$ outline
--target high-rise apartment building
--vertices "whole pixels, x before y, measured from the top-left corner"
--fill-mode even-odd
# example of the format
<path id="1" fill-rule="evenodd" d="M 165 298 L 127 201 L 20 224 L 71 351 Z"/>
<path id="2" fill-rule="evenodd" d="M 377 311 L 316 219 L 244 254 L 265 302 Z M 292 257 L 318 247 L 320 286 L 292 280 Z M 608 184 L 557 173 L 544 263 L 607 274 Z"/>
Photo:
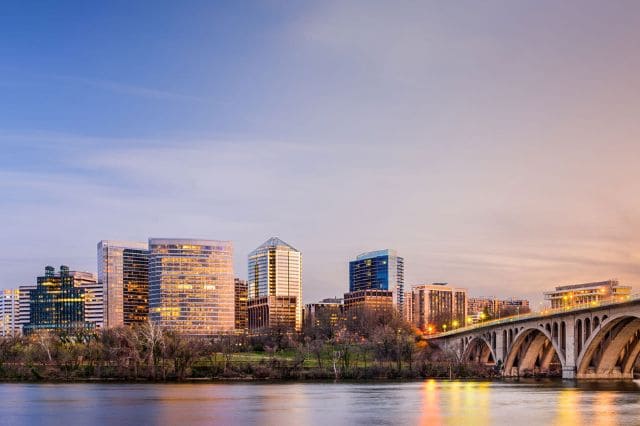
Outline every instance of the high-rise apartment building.
<path id="1" fill-rule="evenodd" d="M 98 281 L 102 286 L 104 294 L 104 317 L 105 327 L 115 327 L 125 325 L 141 324 L 147 322 L 149 317 L 149 258 L 148 243 L 104 240 L 98 243 L 97 248 L 98 270 Z"/>
<path id="2" fill-rule="evenodd" d="M 235 329 L 241 331 L 248 330 L 248 310 L 247 306 L 248 290 L 247 281 L 236 278 L 234 281 L 235 289 L 234 297 L 235 303 Z"/>
<path id="3" fill-rule="evenodd" d="M 21 334 L 21 330 L 19 322 L 19 289 L 8 289 L 0 291 L 0 336 L 7 337 L 17 336 Z"/>
<path id="4" fill-rule="evenodd" d="M 398 256 L 395 250 L 386 249 L 364 253 L 357 256 L 356 259 L 349 263 L 349 291 L 354 292 L 364 290 L 381 290 L 393 292 L 393 304 L 400 313 L 404 315 L 404 259 Z"/>
<path id="5" fill-rule="evenodd" d="M 153 322 L 161 326 L 173 329 L 181 333 L 192 335 L 212 335 L 234 331 L 235 324 L 233 254 L 232 242 L 226 241 L 187 239 L 173 239 L 151 238 L 149 242 L 149 301 L 150 317 Z"/>
<path id="6" fill-rule="evenodd" d="M 437 332 L 451 330 L 465 325 L 467 313 L 467 289 L 449 287 L 444 283 L 435 283 L 430 285 L 422 285 L 414 286 L 411 293 L 412 313 L 412 323 L 417 327 L 426 332 Z"/>
<path id="7" fill-rule="evenodd" d="M 85 290 L 75 285 L 75 279 L 71 274 L 68 267 L 63 265 L 57 275 L 54 268 L 50 266 L 45 267 L 45 275 L 37 278 L 37 285 L 35 289 L 29 290 L 30 308 L 30 321 L 24 325 L 23 330 L 26 334 L 40 330 L 74 330 L 80 328 L 95 328 L 95 323 L 85 322 Z"/>
<path id="8" fill-rule="evenodd" d="M 248 321 L 250 330 L 257 330 L 270 327 L 282 327 L 301 330 L 302 324 L 302 259 L 300 251 L 276 237 L 272 237 L 248 255 Z"/>

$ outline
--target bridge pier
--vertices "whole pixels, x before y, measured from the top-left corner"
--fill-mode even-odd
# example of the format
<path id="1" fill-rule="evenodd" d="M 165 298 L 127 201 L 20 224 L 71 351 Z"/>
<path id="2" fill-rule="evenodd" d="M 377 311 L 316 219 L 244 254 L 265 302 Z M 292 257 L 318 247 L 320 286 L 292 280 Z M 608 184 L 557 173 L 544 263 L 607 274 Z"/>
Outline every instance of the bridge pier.
<path id="1" fill-rule="evenodd" d="M 577 378 L 576 373 L 576 367 L 574 366 L 564 366 L 562 369 L 562 378 L 565 379 L 575 379 Z"/>
<path id="2" fill-rule="evenodd" d="M 576 365 L 575 342 L 575 317 L 569 317 L 565 318 L 564 327 L 564 331 L 565 333 L 561 343 L 564 348 L 564 354 L 562 354 L 564 358 L 564 364 L 562 368 L 562 379 L 576 379 L 576 375 L 577 369 Z"/>

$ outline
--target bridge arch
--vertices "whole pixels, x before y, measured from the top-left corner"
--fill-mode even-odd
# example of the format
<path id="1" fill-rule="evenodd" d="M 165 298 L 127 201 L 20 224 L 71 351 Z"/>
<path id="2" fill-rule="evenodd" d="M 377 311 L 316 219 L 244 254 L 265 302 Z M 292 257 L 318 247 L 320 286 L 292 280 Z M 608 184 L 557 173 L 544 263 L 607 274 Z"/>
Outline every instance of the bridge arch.
<path id="1" fill-rule="evenodd" d="M 516 337 L 510 347 L 504 363 L 504 376 L 517 376 L 531 372 L 549 372 L 550 366 L 555 358 L 563 367 L 565 364 L 565 359 L 563 351 L 561 351 L 557 337 L 557 322 L 554 326 L 555 334 L 550 334 L 545 327 L 537 327 L 524 328 Z"/>
<path id="2" fill-rule="evenodd" d="M 585 340 L 582 351 L 578 356 L 576 364 L 578 378 L 633 378 L 635 364 L 640 354 L 640 316 L 633 314 L 620 314 L 611 316 L 603 316 L 598 329 L 594 327 L 590 336 Z"/>
<path id="3" fill-rule="evenodd" d="M 474 362 L 484 364 L 495 364 L 497 358 L 492 344 L 483 336 L 477 336 L 471 339 L 470 339 L 468 344 L 463 351 L 462 360 L 466 362 Z"/>

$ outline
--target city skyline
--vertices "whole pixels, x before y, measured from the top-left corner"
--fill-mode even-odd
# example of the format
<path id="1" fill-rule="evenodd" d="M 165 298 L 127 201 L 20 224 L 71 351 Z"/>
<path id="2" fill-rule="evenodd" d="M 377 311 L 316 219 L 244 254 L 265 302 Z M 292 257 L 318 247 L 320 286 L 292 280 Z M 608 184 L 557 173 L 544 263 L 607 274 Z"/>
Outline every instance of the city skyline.
<path id="1" fill-rule="evenodd" d="M 305 254 L 304 303 L 344 294 L 348 277 L 348 260 L 358 253 L 392 246 L 406 259 L 405 286 L 444 281 L 468 289 L 470 295 L 530 298 L 535 309 L 544 292 L 558 285 L 615 279 L 635 287 L 640 280 L 640 175 L 634 160 L 640 156 L 638 117 L 640 106 L 637 46 L 639 3 L 549 2 L 510 4 L 493 1 L 478 3 L 385 5 L 366 2 L 330 2 L 294 6 L 270 2 L 252 7 L 232 4 L 156 5 L 152 14 L 146 5 L 105 4 L 86 9 L 75 5 L 42 6 L 38 13 L 21 4 L 9 5 L 1 20 L 0 54 L 8 59 L 0 65 L 0 196 L 4 202 L 0 214 L 0 290 L 33 283 L 43 265 L 71 264 L 76 270 L 95 271 L 95 243 L 105 238 L 142 242 L 151 234 L 234 240 L 234 272 L 246 280 L 246 254 L 271 235 L 280 235 Z"/>

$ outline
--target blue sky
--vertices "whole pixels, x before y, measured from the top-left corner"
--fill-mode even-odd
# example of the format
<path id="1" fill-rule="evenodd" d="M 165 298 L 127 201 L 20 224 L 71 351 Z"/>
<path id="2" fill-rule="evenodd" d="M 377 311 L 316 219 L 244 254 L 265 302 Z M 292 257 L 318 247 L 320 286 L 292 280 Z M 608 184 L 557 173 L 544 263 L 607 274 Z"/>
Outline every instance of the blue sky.
<path id="1" fill-rule="evenodd" d="M 637 164 L 640 153 L 640 52 L 639 3 L 631 1 L 601 2 L 369 2 L 137 2 L 13 2 L 4 4 L 0 22 L 0 262 L 0 289 L 32 282 L 46 264 L 68 264 L 75 269 L 95 270 L 95 245 L 99 239 L 145 240 L 150 236 L 202 237 L 234 240 L 237 276 L 246 277 L 246 254 L 274 234 L 304 251 L 305 302 L 340 294 L 347 289 L 347 261 L 362 251 L 392 247 L 405 257 L 408 285 L 442 280 L 465 287 L 474 295 L 524 295 L 538 301 L 543 290 L 560 283 L 617 277 L 633 286 L 640 277 L 640 175 Z"/>

